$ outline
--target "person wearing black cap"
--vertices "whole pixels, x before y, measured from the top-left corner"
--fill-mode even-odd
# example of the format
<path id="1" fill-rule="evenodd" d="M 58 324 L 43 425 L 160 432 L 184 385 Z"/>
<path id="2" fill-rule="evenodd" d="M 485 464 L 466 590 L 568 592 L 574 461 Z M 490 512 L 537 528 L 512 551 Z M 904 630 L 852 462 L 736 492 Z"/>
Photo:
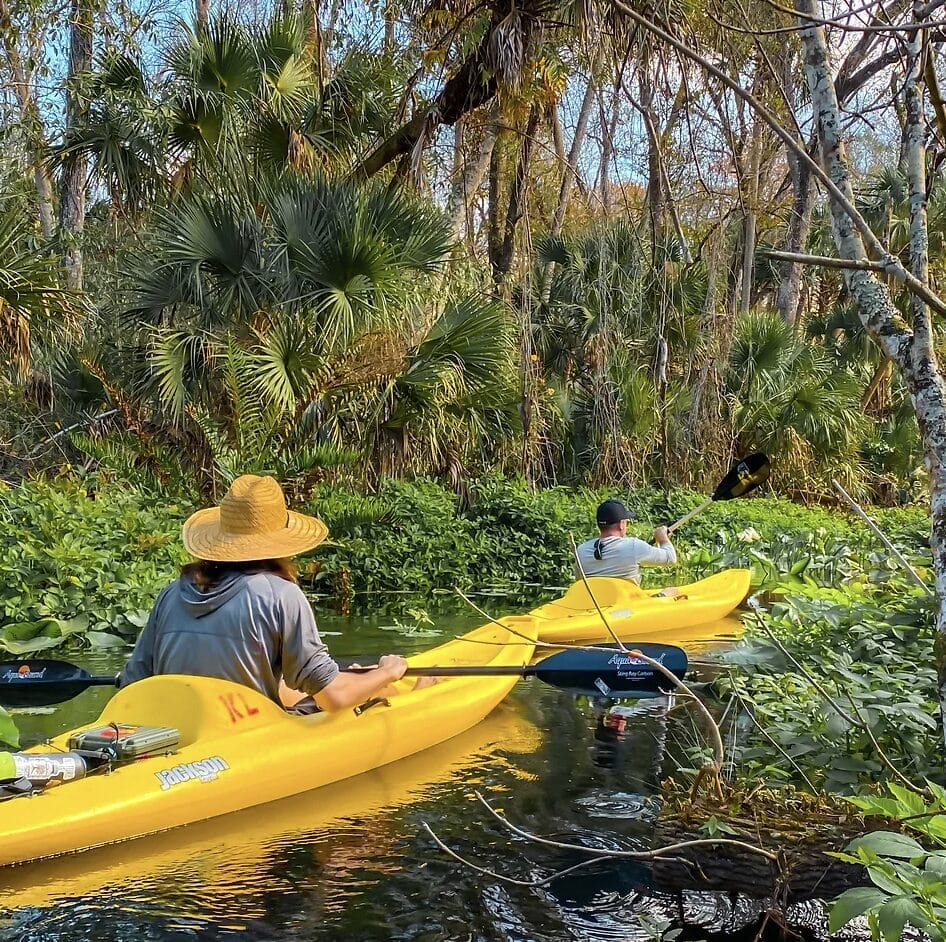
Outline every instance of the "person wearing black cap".
<path id="1" fill-rule="evenodd" d="M 625 578 L 639 585 L 641 580 L 640 565 L 666 566 L 675 564 L 677 560 L 675 549 L 671 544 L 666 526 L 657 527 L 654 532 L 654 545 L 626 535 L 627 523 L 633 516 L 621 501 L 610 499 L 600 504 L 595 515 L 600 534 L 598 538 L 589 540 L 579 545 L 576 551 L 585 576 Z"/>

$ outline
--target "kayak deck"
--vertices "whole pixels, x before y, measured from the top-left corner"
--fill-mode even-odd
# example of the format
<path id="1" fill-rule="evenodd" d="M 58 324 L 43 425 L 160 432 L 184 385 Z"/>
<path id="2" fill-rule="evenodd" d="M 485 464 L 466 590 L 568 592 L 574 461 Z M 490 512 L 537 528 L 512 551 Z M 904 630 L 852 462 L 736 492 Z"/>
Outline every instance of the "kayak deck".
<path id="1" fill-rule="evenodd" d="M 62 899 L 92 898 L 130 883 L 138 890 L 146 882 L 158 887 L 173 872 L 175 892 L 161 898 L 176 917 L 207 918 L 208 907 L 240 886 L 239 922 L 265 917 L 269 886 L 259 875 L 272 872 L 282 848 L 303 840 L 307 845 L 324 838 L 326 833 L 350 832 L 354 824 L 368 841 L 375 840 L 372 851 L 385 846 L 387 828 L 377 826 L 387 810 L 445 793 L 457 777 L 468 776 L 488 762 L 514 775 L 527 775 L 515 763 L 515 756 L 534 752 L 542 742 L 542 733 L 519 709 L 501 704 L 480 723 L 439 745 L 345 781 L 320 788 L 315 795 L 305 793 L 147 837 L 143 842 L 126 842 L 3 870 L 3 905 L 6 910 L 28 907 L 46 907 Z M 231 922 L 238 915 L 231 910 L 226 915 Z"/>
<path id="2" fill-rule="evenodd" d="M 110 772 L 47 788 L 31 798 L 13 798 L 0 804 L 0 865 L 20 863 L 155 833 L 301 793 L 377 768 L 442 742 L 476 725 L 506 696 L 519 678 L 513 676 L 452 677 L 416 691 L 410 678 L 395 685 L 398 693 L 357 714 L 352 710 L 303 716 L 290 715 L 256 691 L 228 681 L 181 675 L 161 675 L 124 687 L 109 701 L 98 720 L 82 729 L 111 723 L 174 727 L 182 736 L 173 752 L 123 763 Z M 518 667 L 529 663 L 534 647 L 502 626 L 491 624 L 407 660 L 411 666 L 459 666 L 477 664 Z M 517 633 L 534 639 L 538 621 L 528 615 L 506 619 Z M 30 752 L 66 751 L 70 732 Z"/>
<path id="3" fill-rule="evenodd" d="M 575 582 L 563 597 L 538 607 L 529 613 L 539 620 L 538 639 L 547 643 L 599 643 L 612 640 L 594 603 L 599 606 L 617 637 L 622 641 L 667 642 L 686 639 L 695 627 L 717 621 L 730 613 L 748 595 L 751 573 L 746 569 L 730 569 L 679 588 L 679 596 L 659 596 L 660 589 L 644 591 L 627 579 L 589 577 L 587 589 L 583 581 Z"/>

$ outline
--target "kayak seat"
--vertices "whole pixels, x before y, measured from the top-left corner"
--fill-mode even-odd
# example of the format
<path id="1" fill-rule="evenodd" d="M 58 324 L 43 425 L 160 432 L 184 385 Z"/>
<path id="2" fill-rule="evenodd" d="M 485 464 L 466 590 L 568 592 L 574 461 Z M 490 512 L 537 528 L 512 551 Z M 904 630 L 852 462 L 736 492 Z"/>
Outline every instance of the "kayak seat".
<path id="1" fill-rule="evenodd" d="M 120 723 L 145 726 L 167 726 L 180 731 L 182 748 L 204 736 L 237 733 L 262 725 L 279 722 L 285 715 L 281 707 L 251 688 L 225 680 L 181 675 L 156 675 L 121 688 L 106 705 L 97 724 Z"/>
<path id="2" fill-rule="evenodd" d="M 624 607 L 643 597 L 646 593 L 630 580 L 607 577 L 588 577 L 588 587 L 580 580 L 573 583 L 563 597 L 555 603 L 556 607 L 584 612 L 595 607 L 595 601 L 604 610 Z"/>

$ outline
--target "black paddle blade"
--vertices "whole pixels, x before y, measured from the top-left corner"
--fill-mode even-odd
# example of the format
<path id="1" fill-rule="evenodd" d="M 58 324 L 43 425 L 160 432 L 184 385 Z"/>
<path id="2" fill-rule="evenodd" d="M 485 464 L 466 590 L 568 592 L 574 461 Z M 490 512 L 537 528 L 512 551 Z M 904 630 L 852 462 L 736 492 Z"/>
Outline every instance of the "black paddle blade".
<path id="1" fill-rule="evenodd" d="M 608 697 L 616 699 L 656 697 L 673 687 L 671 681 L 645 661 L 632 656 L 631 651 L 637 650 L 659 663 L 679 679 L 684 679 L 688 666 L 687 655 L 682 648 L 659 644 L 629 644 L 627 652 L 615 647 L 609 652 L 574 649 L 555 654 L 535 666 L 531 672 L 542 681 L 575 694 Z"/>
<path id="2" fill-rule="evenodd" d="M 770 474 L 770 467 L 768 457 L 763 453 L 756 453 L 748 456 L 734 465 L 720 483 L 711 497 L 713 501 L 723 501 L 740 497 L 753 490 L 767 480 Z"/>
<path id="3" fill-rule="evenodd" d="M 33 659 L 16 662 L 0 662 L 0 704 L 10 707 L 23 707 L 42 706 L 67 701 L 92 686 L 99 685 L 114 685 L 114 677 L 95 677 L 80 667 L 63 661 L 40 659 Z"/>

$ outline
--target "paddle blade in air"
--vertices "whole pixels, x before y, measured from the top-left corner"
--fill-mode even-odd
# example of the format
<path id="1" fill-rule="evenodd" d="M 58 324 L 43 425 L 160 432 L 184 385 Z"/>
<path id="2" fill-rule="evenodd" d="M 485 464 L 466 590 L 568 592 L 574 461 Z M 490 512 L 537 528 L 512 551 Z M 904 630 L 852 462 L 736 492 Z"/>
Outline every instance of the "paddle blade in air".
<path id="1" fill-rule="evenodd" d="M 768 457 L 763 453 L 756 453 L 748 456 L 737 463 L 733 466 L 718 486 L 712 497 L 713 501 L 724 501 L 740 497 L 753 490 L 767 480 L 770 474 L 770 467 Z"/>
<path id="2" fill-rule="evenodd" d="M 114 678 L 94 677 L 78 666 L 63 661 L 39 659 L 0 663 L 0 704 L 11 707 L 44 706 L 69 700 L 93 685 L 114 684 Z"/>
<path id="3" fill-rule="evenodd" d="M 644 661 L 631 655 L 630 651 L 637 650 L 656 661 L 680 679 L 684 678 L 688 665 L 686 652 L 679 647 L 657 644 L 628 644 L 628 651 L 622 651 L 615 647 L 612 651 L 568 650 L 555 655 L 536 665 L 534 672 L 539 679 L 565 690 L 584 695 L 598 695 L 617 699 L 655 697 L 672 688 L 671 681 Z"/>

